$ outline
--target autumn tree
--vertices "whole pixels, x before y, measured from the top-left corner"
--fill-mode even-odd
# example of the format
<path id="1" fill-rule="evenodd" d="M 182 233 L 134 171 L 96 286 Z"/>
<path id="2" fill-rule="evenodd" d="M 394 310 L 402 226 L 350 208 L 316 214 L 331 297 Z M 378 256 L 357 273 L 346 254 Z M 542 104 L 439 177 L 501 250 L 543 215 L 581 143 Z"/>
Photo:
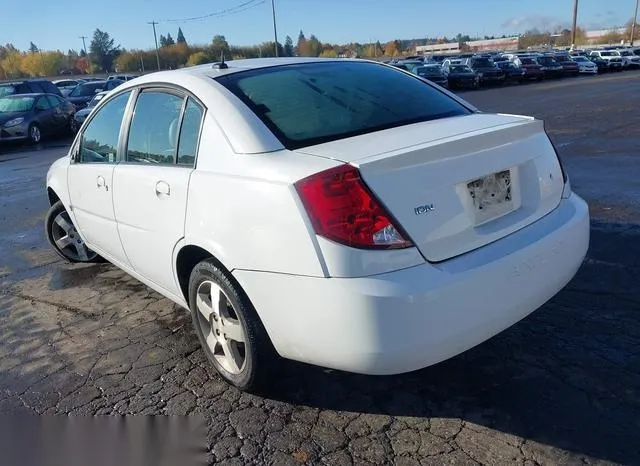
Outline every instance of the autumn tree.
<path id="1" fill-rule="evenodd" d="M 625 30 L 625 35 L 624 39 L 627 40 L 633 40 L 634 42 L 640 40 L 640 23 L 636 23 L 635 28 L 634 35 L 633 39 L 631 36 L 632 32 L 633 20 L 631 20 L 627 22 Z"/>
<path id="2" fill-rule="evenodd" d="M 283 51 L 284 52 L 284 56 L 288 57 L 292 57 L 294 54 L 294 48 L 293 41 L 291 37 L 287 35 L 285 39 Z"/>
<path id="3" fill-rule="evenodd" d="M 201 51 L 202 52 L 197 52 L 190 55 L 187 62 L 187 66 L 194 66 L 207 63 L 210 61 L 207 54 L 205 52 Z"/>
<path id="4" fill-rule="evenodd" d="M 94 32 L 90 47 L 91 57 L 97 68 L 103 71 L 109 71 L 112 69 L 114 60 L 119 55 L 119 46 L 115 46 L 115 40 L 106 32 L 96 29 Z"/>
<path id="5" fill-rule="evenodd" d="M 19 77 L 22 75 L 21 67 L 23 56 L 24 55 L 11 44 L 7 44 L 0 52 L 3 57 L 0 61 L 0 67 L 2 67 L 3 74 L 5 79 L 9 79 Z"/>
<path id="6" fill-rule="evenodd" d="M 34 53 L 29 53 L 22 58 L 20 68 L 23 73 L 32 77 L 39 77 L 56 76 L 65 56 L 59 51 L 46 51 L 48 52 Z"/>
<path id="7" fill-rule="evenodd" d="M 599 45 L 600 44 L 613 44 L 621 42 L 623 39 L 622 35 L 615 29 L 611 29 L 598 40 Z"/>
<path id="8" fill-rule="evenodd" d="M 386 56 L 393 57 L 399 55 L 400 51 L 400 42 L 399 40 L 395 40 L 387 43 L 384 48 L 384 55 Z"/>

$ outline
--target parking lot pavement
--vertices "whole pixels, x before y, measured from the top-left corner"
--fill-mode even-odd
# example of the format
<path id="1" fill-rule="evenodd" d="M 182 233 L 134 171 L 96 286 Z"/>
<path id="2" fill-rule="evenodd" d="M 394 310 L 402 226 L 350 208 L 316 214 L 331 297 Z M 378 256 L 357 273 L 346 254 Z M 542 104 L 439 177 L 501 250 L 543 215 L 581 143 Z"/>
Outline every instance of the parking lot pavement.
<path id="1" fill-rule="evenodd" d="M 489 341 L 453 359 L 418 372 L 394 377 L 360 377 L 289 362 L 274 375 L 274 386 L 266 396 L 247 395 L 228 387 L 209 367 L 200 350 L 188 314 L 110 264 L 74 266 L 61 263 L 44 242 L 42 219 L 47 206 L 43 177 L 49 164 L 65 151 L 61 148 L 0 154 L 0 393 L 0 413 L 175 414 L 203 413 L 207 417 L 210 461 L 228 464 L 468 464 L 640 464 L 640 212 L 637 176 L 640 153 L 640 74 L 624 74 L 591 82 L 580 79 L 468 93 L 464 96 L 484 110 L 530 114 L 543 118 L 567 165 L 575 188 L 590 201 L 594 217 L 591 246 L 583 267 L 566 289 L 536 313 Z"/>

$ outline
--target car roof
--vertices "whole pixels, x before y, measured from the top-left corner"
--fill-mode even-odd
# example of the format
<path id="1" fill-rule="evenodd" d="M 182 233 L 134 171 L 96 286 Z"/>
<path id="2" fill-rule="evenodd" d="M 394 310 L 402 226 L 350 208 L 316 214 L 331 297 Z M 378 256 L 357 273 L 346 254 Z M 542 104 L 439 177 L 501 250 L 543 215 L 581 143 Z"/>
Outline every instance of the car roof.
<path id="1" fill-rule="evenodd" d="M 55 94 L 47 93 L 21 93 L 19 94 L 12 94 L 3 96 L 2 98 L 19 98 L 30 97 L 35 98 L 48 95 L 60 97 Z"/>

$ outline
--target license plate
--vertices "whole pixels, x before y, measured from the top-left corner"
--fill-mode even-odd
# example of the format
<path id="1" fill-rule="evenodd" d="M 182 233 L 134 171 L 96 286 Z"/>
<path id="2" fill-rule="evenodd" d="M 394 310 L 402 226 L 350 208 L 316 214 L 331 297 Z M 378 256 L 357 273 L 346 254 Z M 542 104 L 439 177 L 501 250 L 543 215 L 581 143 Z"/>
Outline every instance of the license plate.
<path id="1" fill-rule="evenodd" d="M 510 170 L 504 170 L 472 181 L 467 184 L 467 189 L 473 204 L 477 224 L 490 220 L 507 213 L 513 210 L 513 202 L 511 178 L 511 174 Z"/>

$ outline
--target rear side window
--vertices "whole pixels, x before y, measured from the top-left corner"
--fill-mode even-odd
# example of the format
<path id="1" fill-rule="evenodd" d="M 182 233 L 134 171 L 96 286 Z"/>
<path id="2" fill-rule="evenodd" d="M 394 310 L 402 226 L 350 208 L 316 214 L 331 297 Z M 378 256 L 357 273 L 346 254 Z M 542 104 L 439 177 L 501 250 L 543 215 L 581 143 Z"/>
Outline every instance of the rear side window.
<path id="1" fill-rule="evenodd" d="M 325 63 L 310 63 L 258 69 L 235 73 L 219 78 L 219 82 L 243 101 L 270 129 L 286 148 L 293 149 L 400 126 L 447 117 L 470 114 L 469 110 L 451 98 L 418 78 L 384 65 L 364 62 L 332 62 Z"/>
<path id="2" fill-rule="evenodd" d="M 185 110 L 180 132 L 177 163 L 180 165 L 193 166 L 195 161 L 200 133 L 201 124 L 203 115 L 203 108 L 189 97 Z"/>

